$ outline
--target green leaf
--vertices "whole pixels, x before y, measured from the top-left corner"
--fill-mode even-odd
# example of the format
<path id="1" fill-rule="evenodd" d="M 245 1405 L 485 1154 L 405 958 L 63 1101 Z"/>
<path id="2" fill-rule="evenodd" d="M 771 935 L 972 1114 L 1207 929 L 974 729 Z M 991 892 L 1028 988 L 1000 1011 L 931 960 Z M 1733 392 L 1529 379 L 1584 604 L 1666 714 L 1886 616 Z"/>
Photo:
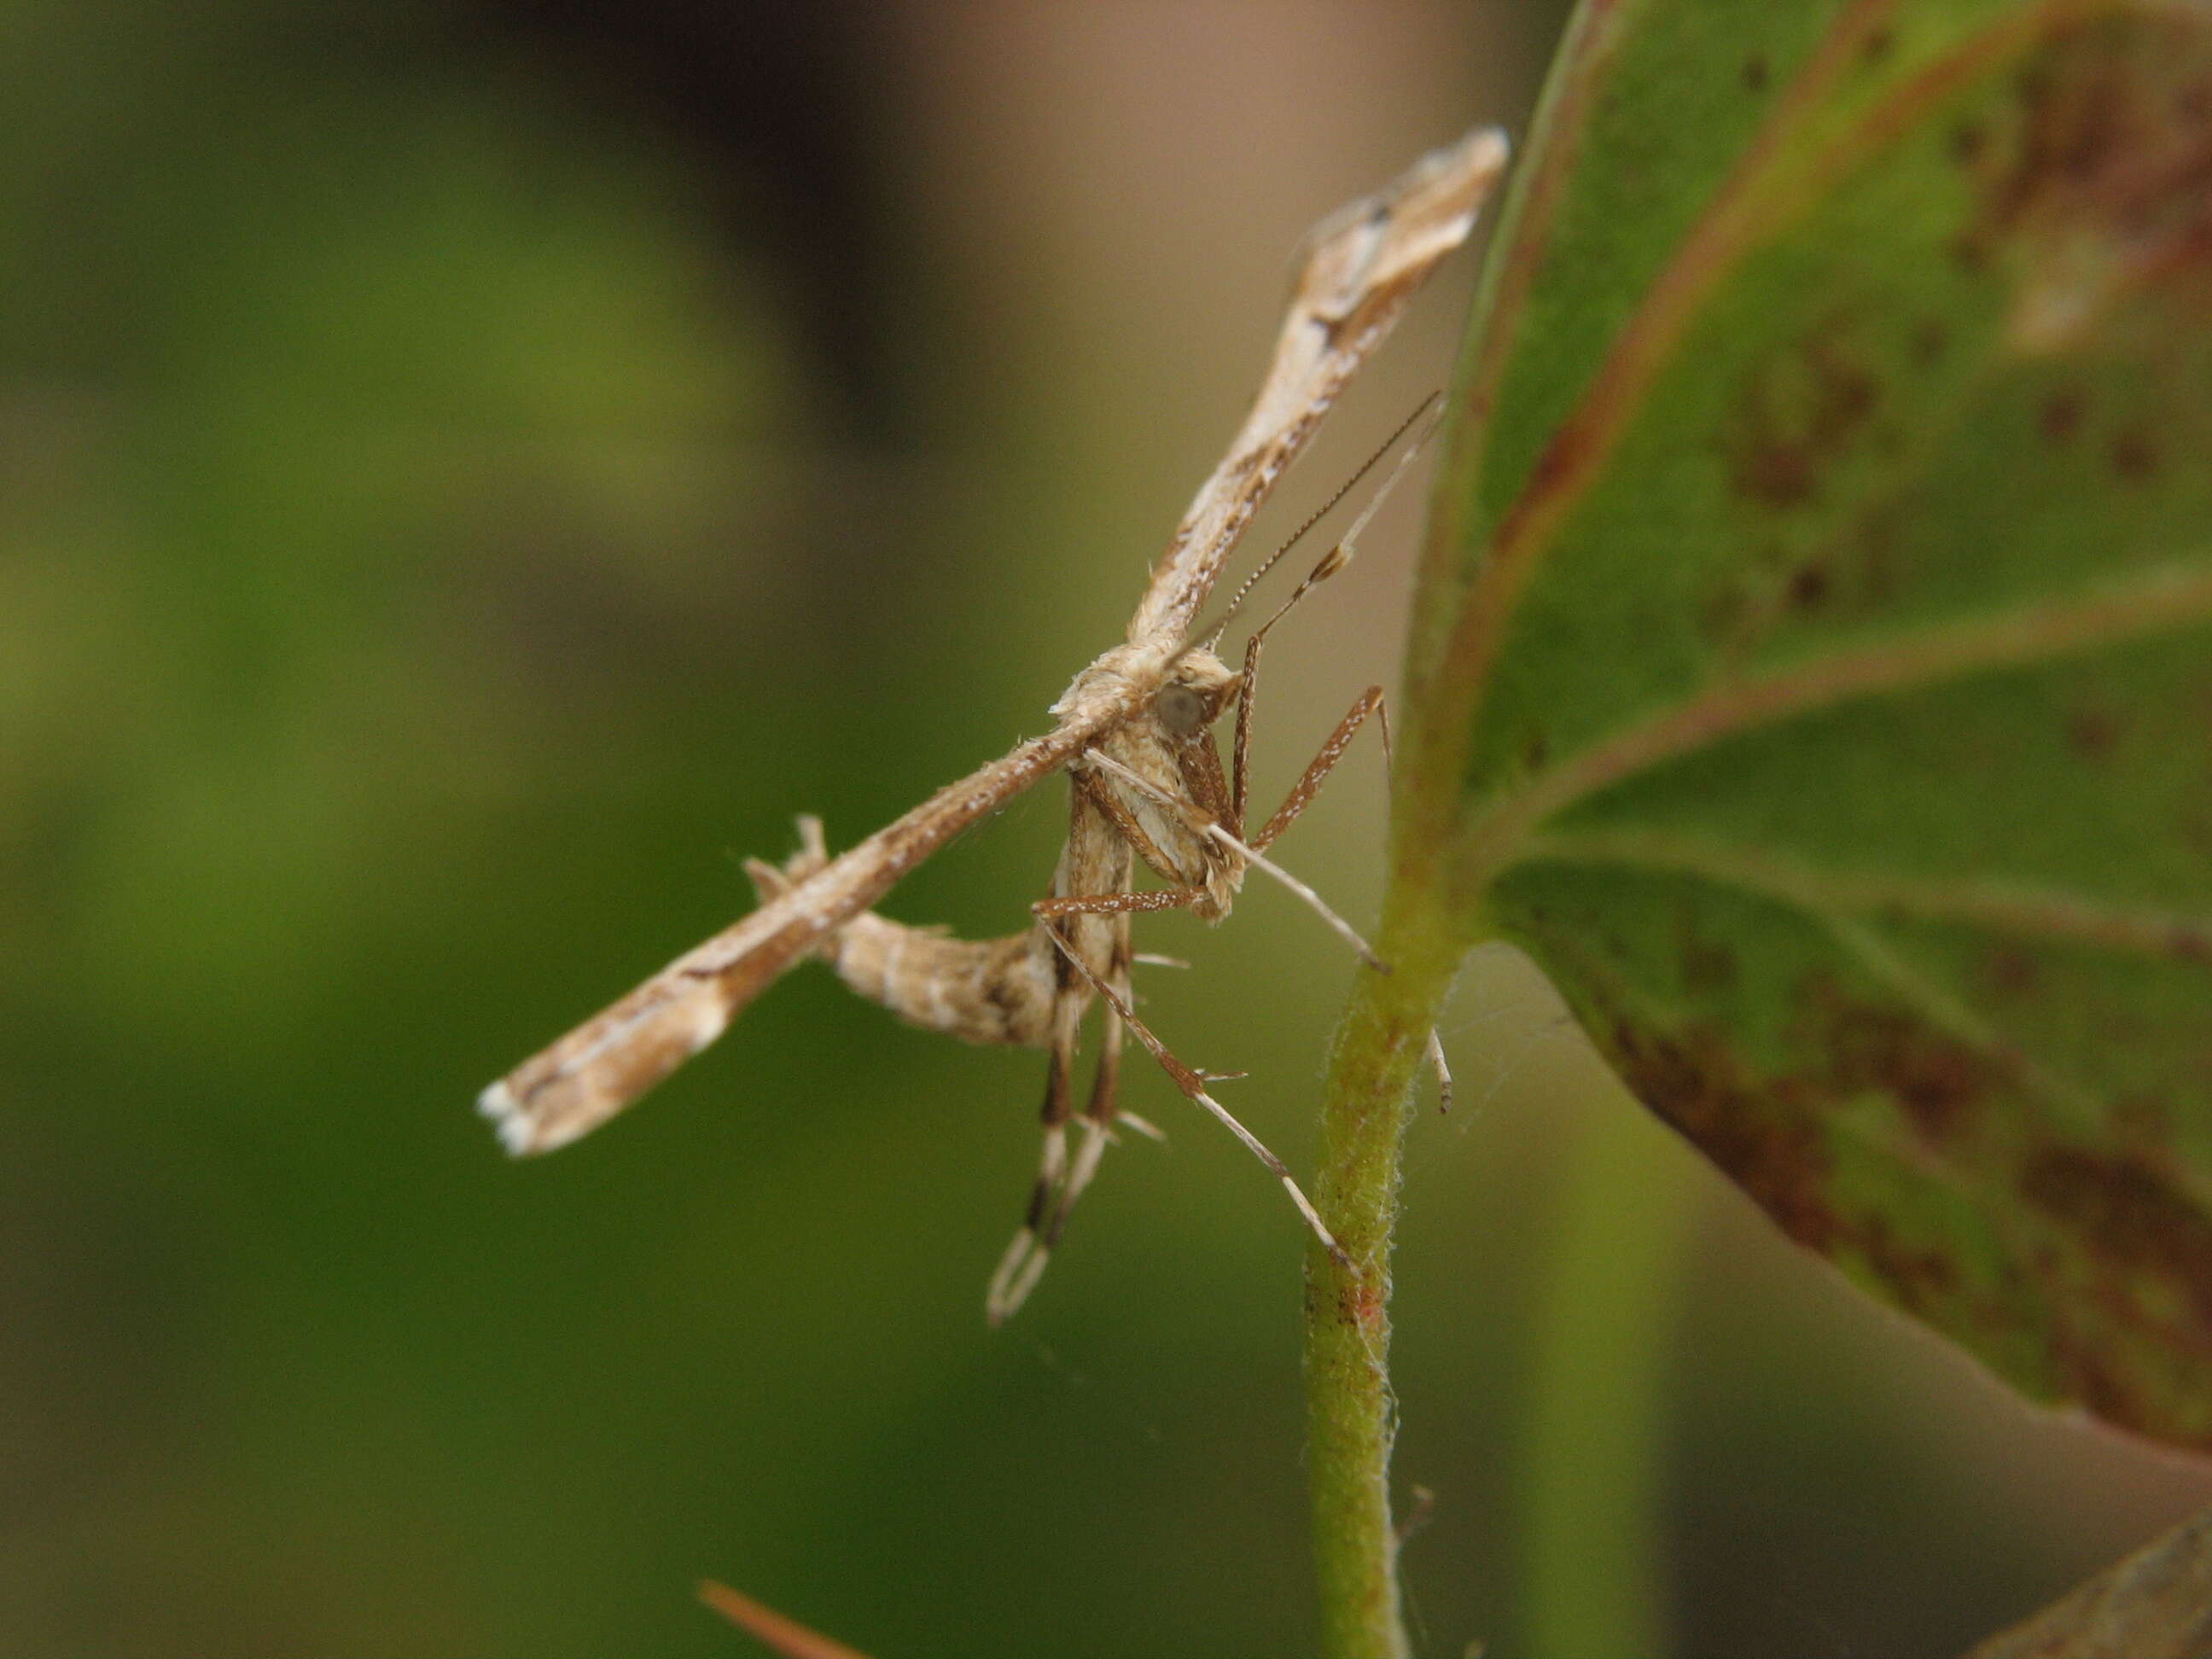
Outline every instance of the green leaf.
<path id="1" fill-rule="evenodd" d="M 1430 859 L 1468 937 L 1503 933 L 1540 961 L 1640 1099 L 1704 1150 L 1795 1238 L 1966 1347 L 2023 1390 L 2160 1438 L 2212 1449 L 2212 11 L 2197 6 L 1976 0 L 1586 0 L 1568 33 L 1486 278 L 1411 658 L 1413 732 L 1397 852 L 1401 879 Z"/>

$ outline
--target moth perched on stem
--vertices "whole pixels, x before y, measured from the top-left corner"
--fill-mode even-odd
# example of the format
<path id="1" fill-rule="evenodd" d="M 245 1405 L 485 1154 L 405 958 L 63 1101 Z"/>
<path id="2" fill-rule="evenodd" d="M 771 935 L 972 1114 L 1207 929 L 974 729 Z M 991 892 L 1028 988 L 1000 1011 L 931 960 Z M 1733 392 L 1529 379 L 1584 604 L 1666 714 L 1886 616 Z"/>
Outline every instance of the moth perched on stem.
<path id="1" fill-rule="evenodd" d="M 1350 204 L 1308 238 L 1270 370 L 1246 421 L 1163 554 L 1125 638 L 1081 672 L 1051 710 L 1057 723 L 833 860 L 811 821 L 802 821 L 802 850 L 780 868 L 752 864 L 761 908 L 690 951 L 483 1091 L 479 1104 L 512 1153 L 539 1153 L 568 1143 L 620 1111 L 716 1037 L 750 1000 L 806 955 L 827 956 L 850 985 L 913 1021 L 975 1041 L 1036 1045 L 1049 1050 L 1043 1162 L 1027 1218 L 991 1285 L 993 1319 L 1010 1312 L 1029 1291 L 1115 1125 L 1121 1048 L 1133 1035 L 1188 1097 L 1222 1121 L 1278 1175 L 1314 1232 L 1334 1252 L 1336 1244 L 1288 1171 L 1207 1092 L 1208 1078 L 1173 1057 L 1130 1009 L 1131 916 L 1180 907 L 1212 921 L 1226 915 L 1247 868 L 1267 868 L 1264 848 L 1297 817 L 1382 697 L 1375 688 L 1358 699 L 1279 809 L 1246 840 L 1247 756 L 1262 626 L 1247 644 L 1242 670 L 1231 670 L 1213 651 L 1226 618 L 1197 645 L 1191 635 L 1230 552 L 1350 377 L 1381 342 L 1421 281 L 1466 238 L 1506 161 L 1503 136 L 1485 129 L 1425 158 L 1380 195 Z M 1065 769 L 1072 779 L 1070 834 L 1050 890 L 1024 933 L 972 942 L 887 921 L 870 908 L 903 874 L 981 817 L 1053 772 Z M 1079 1119 L 1073 1081 L 1078 1028 L 1094 999 L 1103 1003 L 1097 1069 Z M 1231 765 L 1225 773 L 1211 729 L 1233 702 L 1239 708 Z M 1348 561 L 1355 524 L 1283 608 Z M 1144 893 L 1130 890 L 1139 859 L 1172 885 Z"/>

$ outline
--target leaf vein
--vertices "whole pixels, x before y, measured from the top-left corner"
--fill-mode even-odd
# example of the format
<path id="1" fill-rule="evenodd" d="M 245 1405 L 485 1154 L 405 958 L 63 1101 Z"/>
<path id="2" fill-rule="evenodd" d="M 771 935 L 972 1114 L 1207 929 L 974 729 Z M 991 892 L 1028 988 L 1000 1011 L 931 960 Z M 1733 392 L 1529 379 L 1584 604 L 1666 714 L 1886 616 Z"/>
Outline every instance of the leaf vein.
<path id="1" fill-rule="evenodd" d="M 1493 804 L 1469 829 L 1462 846 L 1462 871 L 1480 884 L 1516 860 L 1537 827 L 1572 805 L 1639 773 L 1734 736 L 1781 724 L 1852 700 L 1923 688 L 1982 673 L 2024 667 L 2212 620 L 2212 562 L 2192 561 L 2154 566 L 2123 582 L 2104 583 L 2073 595 L 1954 622 L 1854 649 L 1836 650 L 1767 673 L 1737 677 L 1718 684 L 1562 761 Z"/>
<path id="2" fill-rule="evenodd" d="M 1816 866 L 1741 846 L 1665 832 L 1613 831 L 1546 836 L 1532 840 L 1522 854 L 1526 861 L 1587 863 L 1696 876 L 1775 899 L 1830 920 L 1881 915 L 1923 921 L 1961 922 L 2022 939 L 2065 941 L 2118 953 L 2158 957 L 2212 967 L 2212 915 L 2113 904 L 2100 898 L 2057 888 L 1990 880 L 1948 880 Z"/>

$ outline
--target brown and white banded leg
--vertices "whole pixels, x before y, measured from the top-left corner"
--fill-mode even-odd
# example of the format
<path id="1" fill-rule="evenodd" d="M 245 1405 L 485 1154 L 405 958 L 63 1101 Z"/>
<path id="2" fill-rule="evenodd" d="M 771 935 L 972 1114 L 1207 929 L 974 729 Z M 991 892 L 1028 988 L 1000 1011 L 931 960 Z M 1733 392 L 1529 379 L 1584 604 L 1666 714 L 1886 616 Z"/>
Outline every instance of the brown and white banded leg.
<path id="1" fill-rule="evenodd" d="M 1079 1027 L 1093 995 L 1091 979 L 1078 972 L 1040 926 L 999 940 L 969 941 L 886 921 L 871 911 L 826 937 L 819 948 L 852 988 L 914 1023 L 971 1040 L 1043 1047 L 1048 1054 L 1038 1174 L 1028 1199 L 1024 1222 L 994 1275 L 986 1305 L 995 1322 L 1018 1306 L 1040 1275 L 1075 1200 L 1094 1175 L 1113 1129 L 1120 1121 L 1157 1139 L 1153 1126 L 1118 1111 L 1118 1085 L 1125 1035 L 1119 1013 L 1109 1007 L 1102 1015 L 1102 1042 L 1089 1096 L 1079 1115 L 1074 1110 L 1073 1077 Z M 1127 882 L 1131 868 L 1126 846 L 1087 805 L 1077 805 L 1071 823 L 1070 853 L 1054 885 L 1064 891 L 1069 881 Z M 1093 908 L 1076 926 L 1099 971 L 1128 1004 L 1133 962 L 1127 916 Z M 821 824 L 811 817 L 799 820 L 800 849 L 781 867 L 750 859 L 745 866 L 765 902 L 827 862 Z"/>
<path id="2" fill-rule="evenodd" d="M 1162 1067 L 1186 1097 L 1213 1115 L 1239 1139 L 1279 1180 L 1315 1236 L 1339 1262 L 1349 1267 L 1352 1263 L 1282 1161 L 1206 1091 L 1206 1077 L 1176 1058 L 1144 1024 L 1114 988 L 1095 975 L 1076 953 L 1055 922 L 1043 923 L 1064 955 L 1091 983 L 1093 988 Z M 1108 900 L 1164 896 L 1152 894 L 1118 894 L 1098 896 Z"/>
<path id="3" fill-rule="evenodd" d="M 1392 769 L 1392 733 L 1387 698 L 1380 687 L 1370 687 L 1354 704 L 1317 754 L 1278 811 L 1253 838 L 1252 846 L 1262 850 L 1280 836 L 1313 799 L 1362 724 L 1370 714 L 1377 720 L 1384 750 L 1386 770 Z M 1454 1099 L 1454 1082 L 1438 1032 L 1432 1027 L 1425 1048 L 1425 1059 L 1437 1077 L 1440 1112 L 1449 1113 Z M 1246 695 L 1249 695 L 1249 676 L 1256 667 L 1258 652 L 1248 648 Z M 1251 644 L 1255 648 L 1259 641 L 1256 635 Z M 1241 754 L 1237 769 L 1242 773 Z"/>
<path id="4" fill-rule="evenodd" d="M 1012 1313 L 1026 1297 L 1043 1268 L 1048 1252 L 1048 1238 L 1056 1237 L 1064 1220 L 1069 1170 L 1067 1127 L 1072 1113 L 1072 1072 L 1083 1005 L 1072 992 L 1077 978 L 1064 956 L 1055 963 L 1060 981 L 1054 996 L 1045 1097 L 1042 1110 L 1042 1146 L 1038 1172 L 1021 1224 L 990 1279 L 986 1296 L 987 1320 L 994 1327 Z"/>
<path id="5" fill-rule="evenodd" d="M 994 1275 L 987 1297 L 987 1316 L 993 1325 L 1001 1322 L 1021 1306 L 1041 1278 L 1063 1235 L 1076 1203 L 1096 1175 L 1116 1122 L 1121 1120 L 1117 1099 L 1124 1032 L 1121 1013 L 1110 1001 L 1102 1014 L 1100 1048 L 1088 1100 L 1081 1116 L 1048 1125 L 1045 1163 L 1023 1224 Z M 1125 920 L 1107 981 L 1118 987 L 1125 1006 L 1127 1000 L 1130 962 Z M 1157 1134 L 1149 1124 L 1139 1124 L 1143 1130 Z M 1064 963 L 1079 960 L 1072 956 L 1061 957 Z M 1073 1149 L 1066 1145 L 1072 1128 Z"/>
<path id="6" fill-rule="evenodd" d="M 1110 1000 L 1102 1010 L 1099 1053 L 1093 1075 L 1091 1091 L 1081 1120 L 1077 1146 L 1057 1212 L 1040 1240 L 1045 1252 L 1056 1248 L 1071 1209 L 1095 1175 L 1117 1118 L 1121 1060 L 1125 1038 L 1121 1012 Z M 1117 916 L 1111 932 L 1113 947 L 1105 979 L 1125 1006 L 1130 1000 L 1132 961 L 1130 932 L 1127 915 Z"/>
<path id="7" fill-rule="evenodd" d="M 1454 1084 L 1438 1030 L 1433 1026 L 1431 1030 L 1425 1053 L 1426 1060 L 1437 1074 L 1439 1091 L 1439 1112 L 1449 1115 L 1454 1101 Z"/>
<path id="8" fill-rule="evenodd" d="M 1250 839 L 1253 848 L 1262 851 L 1277 840 L 1310 805 L 1365 721 L 1385 708 L 1387 697 L 1380 686 L 1370 686 L 1358 696 L 1314 757 L 1280 806 Z"/>
<path id="9" fill-rule="evenodd" d="M 1311 802 L 1360 726 L 1370 714 L 1377 720 L 1384 748 L 1386 769 L 1391 766 L 1392 734 L 1387 698 L 1380 687 L 1370 687 L 1355 702 L 1276 812 L 1251 840 L 1255 849 L 1263 849 L 1281 836 Z M 1438 1032 L 1432 1027 L 1425 1048 L 1425 1059 L 1437 1077 L 1440 1112 L 1449 1113 L 1454 1099 L 1454 1083 Z M 1246 670 L 1248 678 L 1256 666 L 1257 649 L 1248 650 Z"/>
<path id="10" fill-rule="evenodd" d="M 1266 637 L 1312 591 L 1348 567 L 1355 556 L 1357 540 L 1440 426 L 1443 404 L 1440 394 L 1431 394 L 1321 511 L 1325 514 L 1417 425 L 1420 430 L 1342 538 L 1325 553 L 1284 602 L 1248 637 L 1242 669 L 1231 767 L 1230 835 L 1243 836 L 1249 807 L 1249 750 L 1254 725 L 1260 661 Z M 1388 774 L 1393 769 L 1388 703 L 1380 687 L 1369 687 L 1326 742 L 1289 796 L 1245 850 L 1259 852 L 1281 835 L 1310 803 L 1369 714 L 1378 715 Z M 1322 515 L 1316 514 L 1244 581 L 1208 641 L 1218 641 L 1254 586 Z M 1283 877 L 1263 860 L 1254 860 L 1296 890 L 1371 961 L 1372 955 L 1353 933 L 1302 884 Z"/>
<path id="11" fill-rule="evenodd" d="M 1393 737 L 1387 697 L 1380 687 L 1370 687 L 1354 704 L 1278 811 L 1251 842 L 1255 848 L 1263 849 L 1279 837 L 1313 799 L 1361 724 L 1371 714 L 1378 721 L 1387 775 L 1395 772 Z M 1247 784 L 1246 746 L 1249 740 L 1249 719 L 1263 631 L 1248 641 L 1240 699 L 1234 769 L 1237 810 L 1240 818 L 1245 808 Z M 1454 1082 L 1438 1032 L 1431 1028 L 1425 1056 L 1437 1078 L 1440 1112 L 1449 1113 L 1454 1099 Z"/>
<path id="12" fill-rule="evenodd" d="M 1205 893 L 1202 887 L 1054 896 L 1032 905 L 1038 927 L 1057 947 L 1061 963 L 1102 996 L 1103 1042 L 1091 1100 L 1081 1122 L 1074 1156 L 1054 1169 L 1048 1182 L 1042 1173 L 1026 1220 L 1000 1263 L 987 1297 L 987 1313 L 995 1326 L 1020 1307 L 1042 1275 L 1067 1224 L 1073 1206 L 1094 1176 L 1118 1111 L 1114 1098 L 1124 1030 L 1133 1033 L 1187 1093 L 1220 1117 L 1285 1182 L 1300 1208 L 1334 1249 L 1333 1242 L 1280 1161 L 1204 1092 L 1206 1079 L 1172 1056 L 1133 1013 L 1130 1000 L 1127 917 L 1133 915 L 1188 908 Z M 1079 926 L 1102 916 L 1118 921 L 1121 951 L 1110 975 L 1102 976 L 1091 968 L 1061 931 L 1063 921 Z"/>
<path id="13" fill-rule="evenodd" d="M 987 1291 L 986 1316 L 995 1325 L 1018 1307 L 1042 1273 L 1073 1200 L 1096 1170 L 1115 1109 L 1122 1034 L 1116 1020 L 1104 1022 L 1097 1069 L 1071 1155 L 1070 1127 L 1074 1120 L 1073 1079 L 1080 1026 L 1095 985 L 1103 978 L 1126 983 L 1131 958 L 1127 916 L 1094 912 L 1075 921 L 1073 939 L 1054 933 L 1052 940 L 1054 987 L 1047 1036 L 1048 1060 L 1039 1172 L 1021 1225 L 1000 1262 Z M 1071 790 L 1070 832 L 1053 884 L 1054 894 L 1128 885 L 1133 872 L 1129 844 L 1084 791 Z"/>

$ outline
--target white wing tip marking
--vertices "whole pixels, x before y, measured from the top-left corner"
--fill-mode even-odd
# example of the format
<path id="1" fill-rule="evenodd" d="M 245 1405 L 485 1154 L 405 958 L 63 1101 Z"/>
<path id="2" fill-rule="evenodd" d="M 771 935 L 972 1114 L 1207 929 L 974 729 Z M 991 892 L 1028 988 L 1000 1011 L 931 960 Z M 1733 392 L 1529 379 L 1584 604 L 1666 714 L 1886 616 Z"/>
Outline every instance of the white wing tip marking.
<path id="1" fill-rule="evenodd" d="M 510 1156 L 521 1157 L 545 1148 L 536 1127 L 503 1079 L 488 1086 L 479 1095 L 477 1104 L 479 1114 L 491 1122 L 504 1149 Z"/>

